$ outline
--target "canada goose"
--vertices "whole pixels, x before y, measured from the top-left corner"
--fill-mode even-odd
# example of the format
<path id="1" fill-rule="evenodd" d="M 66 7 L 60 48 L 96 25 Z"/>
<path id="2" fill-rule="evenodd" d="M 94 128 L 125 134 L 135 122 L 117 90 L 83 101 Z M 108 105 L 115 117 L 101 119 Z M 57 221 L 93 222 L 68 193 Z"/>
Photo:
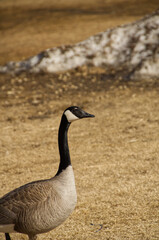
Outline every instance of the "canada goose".
<path id="1" fill-rule="evenodd" d="M 36 181 L 29 183 L 18 188 L 14 190 L 3 196 L 0 200 L 0 232 L 5 233 L 6 240 L 11 240 L 9 233 L 13 232 L 17 232 L 27 234 L 30 240 L 34 240 L 37 238 L 37 234 L 48 232 L 56 227 L 66 220 L 71 213 L 75 207 L 77 199 L 73 169 L 72 169 L 68 145 L 67 134 L 70 123 L 81 118 L 94 117 L 94 115 L 87 113 L 78 107 L 72 106 L 65 110 L 62 116 L 58 134 L 58 141 L 60 157 L 60 162 L 58 170 L 55 176 L 49 179 Z"/>

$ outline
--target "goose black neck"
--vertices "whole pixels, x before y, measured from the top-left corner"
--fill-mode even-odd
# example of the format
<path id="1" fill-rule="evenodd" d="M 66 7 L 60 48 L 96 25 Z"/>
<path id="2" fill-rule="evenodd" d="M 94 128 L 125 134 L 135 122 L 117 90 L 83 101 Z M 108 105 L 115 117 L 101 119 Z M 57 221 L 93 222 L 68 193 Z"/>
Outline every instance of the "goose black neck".
<path id="1" fill-rule="evenodd" d="M 58 171 L 56 175 L 58 175 L 70 165 L 71 165 L 71 161 L 70 156 L 68 144 L 68 137 L 67 135 L 70 124 L 67 120 L 65 115 L 63 115 L 61 119 L 61 121 L 58 134 L 58 141 L 60 157 L 60 162 Z"/>

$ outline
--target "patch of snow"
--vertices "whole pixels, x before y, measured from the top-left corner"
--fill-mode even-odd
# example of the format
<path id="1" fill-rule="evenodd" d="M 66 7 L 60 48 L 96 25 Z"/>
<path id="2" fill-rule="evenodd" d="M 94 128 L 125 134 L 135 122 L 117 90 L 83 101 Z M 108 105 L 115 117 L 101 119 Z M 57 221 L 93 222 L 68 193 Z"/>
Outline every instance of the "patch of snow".
<path id="1" fill-rule="evenodd" d="M 159 55 L 155 54 L 157 48 L 159 48 L 159 10 L 154 13 L 140 20 L 130 24 L 120 26 L 97 34 L 83 41 L 73 45 L 67 46 L 62 46 L 45 50 L 45 51 L 24 61 L 18 62 L 10 62 L 4 66 L 0 66 L 0 72 L 2 73 L 13 72 L 17 73 L 22 71 L 37 72 L 43 71 L 50 72 L 57 72 L 66 70 L 74 68 L 81 66 L 85 64 L 90 64 L 94 66 L 101 66 L 107 68 L 110 66 L 119 66 L 124 63 L 127 67 L 128 71 L 133 67 L 141 65 L 141 69 L 139 70 L 140 74 L 146 74 L 150 75 L 154 74 L 158 74 L 159 64 Z"/>

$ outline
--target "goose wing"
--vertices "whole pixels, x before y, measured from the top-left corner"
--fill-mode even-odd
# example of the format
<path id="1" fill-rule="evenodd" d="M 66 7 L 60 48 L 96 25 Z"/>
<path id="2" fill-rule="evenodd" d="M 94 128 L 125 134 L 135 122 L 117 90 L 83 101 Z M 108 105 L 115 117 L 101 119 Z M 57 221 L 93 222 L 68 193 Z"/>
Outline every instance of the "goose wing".
<path id="1" fill-rule="evenodd" d="M 10 210 L 5 208 L 2 206 L 0 206 L 0 225 L 3 224 L 3 225 L 8 224 L 14 224 L 14 222 L 15 224 L 16 214 L 11 211 Z"/>
<path id="2" fill-rule="evenodd" d="M 48 180 L 41 180 L 43 181 L 38 181 L 27 184 L 16 189 L 3 196 L 0 200 L 0 224 L 7 224 L 14 223 L 16 216 L 21 211 L 26 210 L 30 208 L 34 205 L 37 205 L 47 200 L 51 193 L 51 185 Z"/>

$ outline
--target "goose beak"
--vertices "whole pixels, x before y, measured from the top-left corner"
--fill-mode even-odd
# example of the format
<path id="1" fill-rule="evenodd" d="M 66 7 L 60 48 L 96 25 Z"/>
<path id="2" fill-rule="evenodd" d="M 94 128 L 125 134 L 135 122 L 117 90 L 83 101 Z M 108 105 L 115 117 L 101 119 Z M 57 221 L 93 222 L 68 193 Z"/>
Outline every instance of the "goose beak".
<path id="1" fill-rule="evenodd" d="M 82 117 L 80 118 L 91 118 L 95 117 L 95 115 L 87 113 L 88 112 L 82 111 Z"/>

